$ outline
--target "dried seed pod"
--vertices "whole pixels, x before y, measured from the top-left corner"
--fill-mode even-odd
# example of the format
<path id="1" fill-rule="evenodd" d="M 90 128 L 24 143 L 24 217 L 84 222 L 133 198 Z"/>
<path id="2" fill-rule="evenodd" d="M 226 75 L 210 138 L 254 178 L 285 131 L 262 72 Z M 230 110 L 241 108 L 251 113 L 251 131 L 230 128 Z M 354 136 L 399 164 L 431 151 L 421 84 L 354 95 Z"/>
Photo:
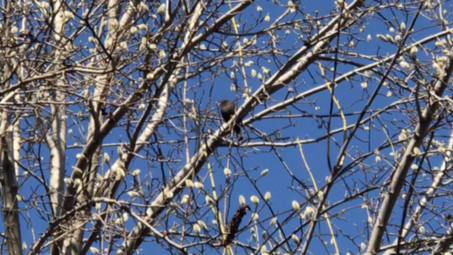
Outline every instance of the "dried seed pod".
<path id="1" fill-rule="evenodd" d="M 226 238 L 223 243 L 224 246 L 230 245 L 233 241 L 233 240 L 239 229 L 240 224 L 243 218 L 246 214 L 246 210 L 250 210 L 249 204 L 245 204 L 245 205 L 239 207 L 236 212 L 235 214 L 232 218 L 229 224 L 229 232 Z"/>

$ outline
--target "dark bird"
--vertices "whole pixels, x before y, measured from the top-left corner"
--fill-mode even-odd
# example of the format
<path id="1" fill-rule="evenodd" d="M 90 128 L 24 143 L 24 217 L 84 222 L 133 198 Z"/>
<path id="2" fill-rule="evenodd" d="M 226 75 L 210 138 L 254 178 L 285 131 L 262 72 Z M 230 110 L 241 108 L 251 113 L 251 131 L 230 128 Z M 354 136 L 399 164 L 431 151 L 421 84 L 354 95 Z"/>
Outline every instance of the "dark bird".
<path id="1" fill-rule="evenodd" d="M 228 122 L 234 115 L 236 111 L 236 105 L 232 102 L 228 100 L 225 99 L 216 105 L 220 105 L 221 114 L 225 122 Z M 240 125 L 242 121 L 241 119 L 236 119 L 236 122 L 234 126 L 234 132 L 235 132 L 237 136 L 239 141 L 241 141 L 243 137 L 242 136 L 239 124 Z"/>

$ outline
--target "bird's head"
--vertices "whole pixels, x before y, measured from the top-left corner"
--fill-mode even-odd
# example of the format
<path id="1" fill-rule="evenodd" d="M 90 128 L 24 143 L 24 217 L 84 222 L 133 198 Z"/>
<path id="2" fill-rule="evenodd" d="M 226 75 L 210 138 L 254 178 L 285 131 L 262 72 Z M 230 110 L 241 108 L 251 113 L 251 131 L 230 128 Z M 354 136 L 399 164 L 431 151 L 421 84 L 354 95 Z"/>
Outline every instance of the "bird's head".
<path id="1" fill-rule="evenodd" d="M 225 99 L 221 100 L 220 102 L 216 102 L 216 105 L 219 106 L 223 106 L 227 105 L 230 101 Z"/>

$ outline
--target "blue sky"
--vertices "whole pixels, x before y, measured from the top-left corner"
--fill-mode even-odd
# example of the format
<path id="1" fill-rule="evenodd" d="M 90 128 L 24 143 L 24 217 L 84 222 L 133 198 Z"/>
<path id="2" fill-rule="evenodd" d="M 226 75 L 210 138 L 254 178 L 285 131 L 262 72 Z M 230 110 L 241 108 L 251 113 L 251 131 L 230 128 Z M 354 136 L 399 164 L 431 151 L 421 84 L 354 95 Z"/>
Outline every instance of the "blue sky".
<path id="1" fill-rule="evenodd" d="M 236 239 L 256 247 L 257 239 L 251 240 L 251 229 L 256 230 L 261 243 L 263 230 L 273 234 L 275 228 L 268 223 L 275 213 L 287 235 L 305 222 L 292 212 L 292 201 L 307 203 L 307 193 L 288 173 L 273 148 L 261 146 L 250 147 L 247 143 L 264 141 L 253 129 L 266 133 L 274 140 L 278 135 L 289 142 L 299 138 L 303 144 L 304 155 L 319 189 L 325 184 L 326 177 L 330 175 L 328 161 L 334 164 L 343 140 L 343 133 L 339 132 L 331 137 L 329 152 L 326 139 L 315 142 L 304 142 L 326 135 L 332 96 L 327 89 L 301 100 L 284 111 L 273 113 L 263 119 L 254 121 L 242 129 L 245 139 L 244 146 L 230 148 L 221 145 L 209 158 L 218 195 L 226 185 L 233 184 L 218 203 L 224 220 L 229 222 L 240 205 L 238 199 L 240 195 L 244 196 L 254 212 L 259 212 L 259 222 L 250 221 L 252 213 L 248 212 L 240 227 L 247 227 Z M 371 153 L 362 166 L 354 166 L 338 179 L 327 198 L 331 205 L 340 201 L 355 190 L 359 192 L 371 184 L 381 185 L 391 174 L 393 161 L 387 138 L 396 139 L 403 128 L 412 129 L 414 122 L 410 110 L 415 108 L 415 103 L 409 102 L 403 110 L 393 108 L 360 127 L 353 141 L 348 148 L 345 166 L 361 155 Z M 229 60 L 216 68 L 219 74 L 204 73 L 187 81 L 189 89 L 187 97 L 195 102 L 199 126 L 193 119 L 189 120 L 190 156 L 200 147 L 197 136 L 219 128 L 222 123 L 215 103 L 223 99 L 229 99 L 240 105 L 245 101 L 242 95 L 244 80 L 240 69 L 231 68 L 234 60 Z M 347 58 L 359 65 L 365 65 L 395 53 L 398 47 L 377 38 L 377 34 L 396 36 L 402 20 L 409 26 L 414 14 L 403 16 L 396 8 L 380 10 L 381 16 L 367 17 L 360 26 L 354 26 L 344 31 L 338 42 L 343 50 L 352 55 L 339 54 L 338 58 Z M 126 192 L 135 187 L 134 177 L 128 175 L 118 194 L 118 199 L 146 204 L 156 195 L 162 184 L 162 172 L 168 178 L 180 170 L 186 161 L 182 142 L 146 146 L 140 155 L 144 158 L 135 158 L 128 170 L 141 169 L 140 180 L 151 184 L 143 188 L 149 192 L 147 199 L 131 198 Z M 332 217 L 332 223 L 341 254 L 358 253 L 361 242 L 366 242 L 370 235 L 371 223 L 367 223 L 368 215 L 379 210 L 379 204 L 375 202 L 381 190 L 377 188 L 329 211 L 329 216 L 345 211 L 341 217 Z M 319 59 L 293 81 L 254 109 L 245 119 L 251 118 L 262 110 L 283 101 L 287 97 L 312 89 L 325 83 L 317 63 L 322 63 L 328 80 L 357 68 L 350 64 L 338 63 L 334 74 L 334 60 Z M 340 83 L 335 89 L 335 96 L 340 102 L 348 125 L 353 124 L 382 76 L 376 75 L 368 77 L 363 73 Z M 262 74 L 262 67 L 269 69 L 272 75 L 278 71 L 279 61 L 283 63 L 302 46 L 307 34 L 302 40 L 295 35 L 293 28 L 287 27 L 276 33 L 282 37 L 277 47 L 284 52 L 276 56 L 265 54 L 261 57 L 245 57 L 243 62 L 254 61 L 251 66 L 245 67 L 247 83 L 254 93 L 261 85 L 261 81 L 251 75 L 252 69 Z M 178 203 L 185 194 L 195 196 L 200 209 L 193 214 L 187 214 L 184 223 L 181 218 L 187 208 L 183 205 L 176 209 L 176 215 L 170 215 L 159 227 L 159 231 L 183 222 L 188 234 L 195 221 L 201 219 L 209 225 L 209 235 L 219 234 L 217 226 L 211 224 L 215 216 L 205 203 L 204 191 L 186 189 L 173 200 Z M 258 1 L 235 19 L 242 21 L 239 31 L 252 33 L 265 28 L 285 11 L 286 7 L 277 7 L 270 1 Z M 174 91 L 165 121 L 152 141 L 176 140 L 181 138 L 182 118 L 183 108 L 180 95 L 183 85 L 182 81 Z M 313 189 L 313 184 L 297 146 L 275 148 L 296 179 Z M 45 230 L 50 216 L 34 210 L 24 210 L 21 219 L 22 237 L 28 246 Z M 389 81 L 380 91 L 370 108 L 372 113 L 403 97 L 410 97 L 411 93 Z M 327 224 L 324 220 L 318 223 L 317 232 L 323 235 L 313 237 L 309 250 L 313 254 L 334 253 Z M 19 207 L 26 209 L 30 198 L 48 200 L 45 189 L 34 180 L 20 177 L 21 193 L 25 200 Z M 422 16 L 415 25 L 413 34 L 407 42 L 412 43 L 441 30 L 438 24 Z M 301 5 L 301 10 L 313 17 L 336 13 L 334 1 L 312 1 Z M 118 125 L 103 143 L 129 142 L 123 125 Z M 76 155 L 83 149 L 76 146 L 68 149 L 66 175 L 70 176 Z M 33 145 L 42 158 L 43 176 L 47 181 L 49 156 L 46 148 Z M 203 181 L 207 192 L 212 195 L 212 190 L 206 164 L 197 177 L 197 181 Z M 337 106 L 333 105 L 331 124 L 331 130 L 342 128 L 342 123 Z M 80 106 L 72 106 L 68 126 L 78 137 L 79 131 L 74 124 Z M 405 78 L 409 71 L 397 65 L 390 75 L 393 80 Z M 169 253 L 156 242 L 147 242 L 141 246 L 145 252 L 150 249 L 164 253 Z M 420 48 L 416 58 L 423 64 L 431 63 L 432 55 Z M 300 20 L 303 27 L 308 17 L 296 12 L 287 16 L 283 21 Z M 249 27 L 258 16 L 261 20 L 268 13 L 271 19 L 248 32 Z M 401 220 L 401 201 L 399 201 L 391 222 L 397 225 Z M 268 49 L 269 35 L 263 35 L 257 41 L 257 47 Z M 192 246 L 189 251 L 198 254 L 218 254 L 222 249 L 201 251 Z M 112 163 L 117 157 L 117 147 L 105 147 L 103 152 L 109 153 Z M 230 183 L 226 183 L 224 171 L 227 164 L 233 173 Z M 170 162 L 156 162 L 156 152 L 160 150 Z M 442 156 L 431 158 L 429 164 L 440 166 Z M 260 203 L 256 208 L 249 199 L 253 195 L 260 197 Z M 419 180 L 418 185 L 429 185 L 430 175 Z M 263 201 L 263 195 L 269 191 L 272 195 L 267 206 Z M 236 36 L 229 36 L 226 41 L 232 50 Z M 87 44 L 89 32 L 79 37 L 81 44 Z M 136 223 L 131 219 L 125 225 L 129 232 Z M 141 72 L 137 71 L 131 75 L 130 79 L 138 79 Z M 81 133 L 86 134 L 88 122 L 84 121 Z M 68 135 L 68 146 L 73 145 L 75 140 Z M 333 50 L 322 56 L 334 58 Z M 304 227 L 297 234 L 300 238 L 308 227 Z M 441 130 L 437 135 L 448 135 L 448 130 Z M 436 45 L 432 42 L 424 46 L 434 49 Z M 300 115 L 281 119 L 279 115 Z M 387 70 L 381 66 L 375 69 L 382 73 Z M 407 86 L 414 87 L 414 81 L 408 80 Z M 320 20 L 320 27 L 331 20 Z M 262 178 L 261 173 L 268 168 L 268 174 Z M 187 241 L 200 241 L 200 239 L 188 237 Z M 203 42 L 209 47 L 215 47 L 214 43 Z M 145 208 L 133 207 L 144 214 Z M 431 223 L 432 229 L 436 229 L 439 223 Z M 27 166 L 34 165 L 35 161 L 23 163 Z M 222 43 L 217 39 L 207 38 L 213 42 Z M 362 87 L 362 82 L 367 82 L 367 89 Z M 237 87 L 236 91 L 231 90 L 232 83 Z M 237 254 L 247 254 L 239 248 Z M 383 160 L 377 162 L 375 153 Z M 276 233 L 272 238 L 279 239 L 280 235 Z M 127 86 L 129 81 L 123 80 L 123 85 Z M 394 149 L 400 149 L 401 145 L 396 144 Z M 257 11 L 258 5 L 262 8 L 261 13 Z M 268 242 L 268 250 L 274 243 Z M 362 54 L 356 58 L 352 53 Z M 373 38 L 367 42 L 368 34 Z M 228 10 L 225 5 L 220 11 Z M 231 78 L 232 71 L 237 78 Z M 336 38 L 330 45 L 335 46 Z M 291 242 L 293 252 L 296 247 Z M 406 61 L 410 62 L 410 58 L 405 56 Z M 381 151 L 374 153 L 381 146 Z"/>

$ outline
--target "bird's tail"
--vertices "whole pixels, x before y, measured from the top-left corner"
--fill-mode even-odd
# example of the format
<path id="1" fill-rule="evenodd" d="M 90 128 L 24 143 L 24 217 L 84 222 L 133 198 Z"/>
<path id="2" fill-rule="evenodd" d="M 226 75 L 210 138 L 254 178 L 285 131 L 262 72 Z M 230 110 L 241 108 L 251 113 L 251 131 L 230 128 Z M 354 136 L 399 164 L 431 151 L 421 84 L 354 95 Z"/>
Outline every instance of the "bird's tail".
<path id="1" fill-rule="evenodd" d="M 241 141 L 243 138 L 240 128 L 240 127 L 237 123 L 234 127 L 234 130 L 238 138 L 238 141 Z"/>

